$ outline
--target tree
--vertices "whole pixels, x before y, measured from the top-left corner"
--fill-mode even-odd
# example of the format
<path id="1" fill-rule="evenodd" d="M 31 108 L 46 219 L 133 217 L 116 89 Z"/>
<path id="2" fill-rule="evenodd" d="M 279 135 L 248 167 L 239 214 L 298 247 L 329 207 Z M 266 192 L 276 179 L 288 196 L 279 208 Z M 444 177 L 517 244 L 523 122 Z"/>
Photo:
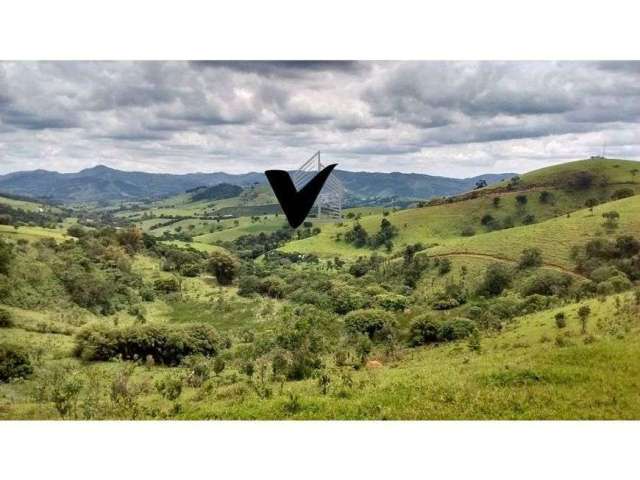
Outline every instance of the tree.
<path id="1" fill-rule="evenodd" d="M 503 264 L 499 263 L 492 263 L 487 269 L 482 282 L 478 289 L 478 294 L 489 296 L 495 296 L 499 295 L 511 284 L 512 276 L 510 269 Z"/>
<path id="2" fill-rule="evenodd" d="M 475 189 L 479 189 L 483 188 L 487 186 L 487 181 L 483 179 L 481 179 L 475 183 Z"/>
<path id="3" fill-rule="evenodd" d="M 239 268 L 239 263 L 237 259 L 228 253 L 220 251 L 213 251 L 210 255 L 207 265 L 207 270 L 216 277 L 217 281 L 222 285 L 227 285 L 231 284 L 237 273 Z"/>
<path id="4" fill-rule="evenodd" d="M 594 198 L 590 198 L 586 200 L 585 205 L 588 209 L 589 207 L 590 212 L 593 213 L 593 208 L 599 204 L 598 200 Z"/>
<path id="5" fill-rule="evenodd" d="M 548 204 L 553 203 L 553 195 L 551 192 L 547 191 L 542 191 L 539 196 L 539 202 L 543 204 Z"/>
<path id="6" fill-rule="evenodd" d="M 518 206 L 522 207 L 526 205 L 528 201 L 528 199 L 526 195 L 522 194 L 516 196 L 516 202 Z"/>
<path id="7" fill-rule="evenodd" d="M 143 236 L 143 232 L 137 225 L 132 227 L 118 232 L 118 240 L 121 245 L 130 253 L 134 253 L 140 251 L 144 247 Z"/>
<path id="8" fill-rule="evenodd" d="M 604 227 L 609 230 L 614 230 L 618 225 L 618 219 L 621 217 L 617 211 L 610 211 L 602 214 L 602 217 L 605 218 L 605 222 L 603 224 Z"/>
<path id="9" fill-rule="evenodd" d="M 527 248 L 522 251 L 518 266 L 520 269 L 524 269 L 536 267 L 540 267 L 542 264 L 542 253 L 539 248 L 532 247 L 534 248 Z"/>
<path id="10" fill-rule="evenodd" d="M 586 333 L 587 322 L 589 317 L 591 313 L 591 308 L 587 305 L 582 305 L 578 310 L 577 314 L 581 324 L 581 330 L 582 334 Z"/>
<path id="11" fill-rule="evenodd" d="M 352 243 L 355 247 L 360 248 L 368 244 L 369 238 L 368 234 L 364 228 L 357 222 L 352 229 L 348 231 L 344 234 L 344 240 L 348 243 Z"/>
<path id="12" fill-rule="evenodd" d="M 566 316 L 564 312 L 558 312 L 555 316 L 555 321 L 557 328 L 561 329 L 566 327 Z"/>
<path id="13" fill-rule="evenodd" d="M 87 235 L 87 231 L 80 225 L 76 224 L 70 226 L 67 230 L 67 234 L 70 236 L 77 238 L 82 238 L 86 236 Z"/>
<path id="14" fill-rule="evenodd" d="M 495 208 L 499 208 L 501 201 L 501 197 L 494 197 L 492 201 L 494 209 Z"/>

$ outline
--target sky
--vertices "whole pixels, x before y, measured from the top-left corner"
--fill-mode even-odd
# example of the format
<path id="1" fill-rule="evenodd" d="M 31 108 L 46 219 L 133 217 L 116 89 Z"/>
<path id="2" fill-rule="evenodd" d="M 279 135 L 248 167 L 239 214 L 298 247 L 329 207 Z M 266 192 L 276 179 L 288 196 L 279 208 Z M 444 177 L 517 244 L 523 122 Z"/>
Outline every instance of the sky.
<path id="1" fill-rule="evenodd" d="M 238 173 L 276 168 L 294 169 L 320 149 L 324 163 L 338 163 L 340 169 L 356 171 L 412 172 L 455 177 L 469 177 L 485 173 L 522 172 L 603 153 L 612 158 L 640 159 L 640 62 L 444 62 L 426 61 L 344 62 L 332 61 L 214 62 L 65 62 L 0 62 L 0 174 L 15 171 L 41 169 L 72 172 L 100 164 L 124 170 L 175 173 L 224 171 Z"/>

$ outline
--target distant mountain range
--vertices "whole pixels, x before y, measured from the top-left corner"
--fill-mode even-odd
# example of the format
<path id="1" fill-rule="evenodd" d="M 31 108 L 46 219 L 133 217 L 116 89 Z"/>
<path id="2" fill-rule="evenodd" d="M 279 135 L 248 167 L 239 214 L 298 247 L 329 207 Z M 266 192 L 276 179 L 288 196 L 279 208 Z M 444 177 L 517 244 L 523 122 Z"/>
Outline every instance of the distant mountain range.
<path id="1" fill-rule="evenodd" d="M 61 173 L 43 170 L 16 172 L 0 176 L 0 192 L 59 202 L 75 202 L 129 200 L 164 197 L 180 193 L 199 186 L 209 186 L 221 183 L 243 186 L 267 182 L 264 173 L 252 172 L 244 174 L 230 174 L 222 172 L 185 174 L 181 175 L 122 171 L 100 165 L 74 173 Z M 350 198 L 361 200 L 380 198 L 415 199 L 423 199 L 456 194 L 472 189 L 481 178 L 490 184 L 505 178 L 513 177 L 513 173 L 479 175 L 471 178 L 460 179 L 419 174 L 336 171 L 336 176 L 343 182 Z"/>

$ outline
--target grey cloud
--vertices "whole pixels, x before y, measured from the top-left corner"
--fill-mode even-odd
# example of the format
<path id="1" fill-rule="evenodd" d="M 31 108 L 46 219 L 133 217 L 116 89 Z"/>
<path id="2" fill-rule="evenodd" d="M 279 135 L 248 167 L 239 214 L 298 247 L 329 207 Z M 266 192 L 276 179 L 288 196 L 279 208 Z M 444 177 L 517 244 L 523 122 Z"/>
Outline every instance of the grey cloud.
<path id="1" fill-rule="evenodd" d="M 208 68 L 222 68 L 245 73 L 250 73 L 273 77 L 298 77 L 312 73 L 323 72 L 356 72 L 367 68 L 367 64 L 362 62 L 353 61 L 331 60 L 324 60 L 314 61 L 306 60 L 284 61 L 255 61 L 195 61 L 190 63 L 197 69 Z"/>
<path id="2" fill-rule="evenodd" d="M 640 155 L 640 62 L 446 62 L 226 61 L 214 62 L 0 62 L 0 173 L 26 166 L 70 170 L 98 163 L 129 168 L 139 165 L 164 171 L 186 172 L 194 170 L 260 170 L 267 166 L 294 167 L 320 148 L 344 169 L 425 171 L 429 173 L 468 176 L 498 169 L 514 170 L 519 161 L 523 168 L 579 158 L 603 143 L 611 144 L 611 152 L 627 156 Z"/>

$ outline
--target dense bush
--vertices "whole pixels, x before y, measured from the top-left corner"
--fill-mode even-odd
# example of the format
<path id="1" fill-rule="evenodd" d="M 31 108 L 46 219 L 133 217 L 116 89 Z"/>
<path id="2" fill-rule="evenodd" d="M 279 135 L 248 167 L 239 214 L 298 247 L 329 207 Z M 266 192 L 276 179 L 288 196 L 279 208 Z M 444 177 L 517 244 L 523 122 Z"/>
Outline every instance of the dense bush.
<path id="1" fill-rule="evenodd" d="M 32 365 L 28 355 L 23 349 L 17 346 L 6 344 L 0 344 L 0 383 L 7 382 L 13 379 L 28 377 L 33 371 Z"/>
<path id="2" fill-rule="evenodd" d="M 468 225 L 462 228 L 461 235 L 464 237 L 470 237 L 475 235 L 475 229 L 470 225 Z"/>
<path id="3" fill-rule="evenodd" d="M 14 324 L 13 318 L 11 312 L 5 309 L 1 308 L 0 309 L 0 328 L 9 328 L 13 326 Z"/>
<path id="4" fill-rule="evenodd" d="M 167 294 L 176 292 L 180 291 L 180 283 L 177 278 L 173 277 L 158 279 L 154 281 L 154 289 L 159 292 Z"/>
<path id="5" fill-rule="evenodd" d="M 407 297 L 402 295 L 394 294 L 380 294 L 375 296 L 375 303 L 382 308 L 389 311 L 402 311 L 406 308 L 408 301 Z"/>
<path id="6" fill-rule="evenodd" d="M 119 328 L 111 328 L 99 324 L 85 327 L 76 335 L 74 354 L 84 360 L 105 361 L 119 356 L 127 360 L 145 359 L 149 356 L 153 358 L 154 362 L 170 365 L 175 365 L 181 362 L 187 356 L 200 354 L 206 356 L 216 355 L 221 348 L 221 340 L 215 329 L 207 325 L 199 324 L 190 324 L 177 326 L 148 324 L 131 326 Z"/>
<path id="7" fill-rule="evenodd" d="M 388 335 L 393 334 L 395 327 L 395 320 L 392 314 L 382 309 L 363 309 L 350 312 L 344 318 L 345 329 L 348 335 L 355 336 L 359 334 L 367 335 L 370 339 L 375 340 L 383 339 Z"/>
<path id="8" fill-rule="evenodd" d="M 210 255 L 207 265 L 207 269 L 211 274 L 215 276 L 219 284 L 223 285 L 227 285 L 231 284 L 237 273 L 239 268 L 239 264 L 238 260 L 228 253 L 220 251 L 213 251 Z"/>
<path id="9" fill-rule="evenodd" d="M 519 269 L 524 269 L 538 267 L 542 266 L 542 254 L 540 249 L 534 247 L 532 248 L 523 249 L 518 265 Z"/>
<path id="10" fill-rule="evenodd" d="M 469 319 L 463 318 L 456 318 L 452 320 L 445 320 L 440 323 L 438 331 L 438 339 L 441 341 L 451 341 L 466 338 L 472 334 L 476 329 L 475 323 Z"/>
<path id="11" fill-rule="evenodd" d="M 448 310 L 457 307 L 467 302 L 467 294 L 462 285 L 453 283 L 447 285 L 442 291 L 435 294 L 431 301 L 432 308 L 436 310 Z"/>
<path id="12" fill-rule="evenodd" d="M 512 282 L 513 275 L 510 269 L 502 263 L 494 263 L 488 266 L 485 272 L 483 280 L 478 288 L 478 294 L 488 296 L 496 296 L 501 294 Z"/>
<path id="13" fill-rule="evenodd" d="M 409 333 L 409 342 L 411 346 L 425 345 L 431 343 L 451 341 L 466 338 L 477 331 L 476 324 L 471 320 L 464 318 L 457 318 L 450 320 L 438 321 L 427 315 L 422 315 L 414 319 L 410 326 Z"/>
<path id="14" fill-rule="evenodd" d="M 521 288 L 521 293 L 526 296 L 535 294 L 549 296 L 554 295 L 561 296 L 566 295 L 573 281 L 572 277 L 567 274 L 549 270 L 534 273 L 525 280 Z"/>
<path id="15" fill-rule="evenodd" d="M 640 241 L 629 235 L 619 236 L 615 241 L 607 239 L 599 238 L 590 241 L 581 247 L 574 247 L 572 250 L 572 258 L 576 263 L 578 271 L 589 276 L 600 268 L 608 266 L 613 266 L 626 275 L 631 281 L 640 280 Z"/>
<path id="16" fill-rule="evenodd" d="M 613 200 L 617 200 L 633 196 L 635 193 L 633 189 L 629 188 L 622 188 L 617 190 L 612 194 L 611 199 Z"/>
<path id="17" fill-rule="evenodd" d="M 369 236 L 365 229 L 358 223 L 356 223 L 351 230 L 347 231 L 344 235 L 344 241 L 351 244 L 356 247 L 359 248 L 363 247 L 368 244 L 369 240 Z"/>
<path id="18" fill-rule="evenodd" d="M 412 322 L 409 329 L 409 344 L 412 346 L 417 346 L 436 342 L 438 341 L 439 323 L 430 316 L 428 315 L 423 315 L 415 318 Z"/>

